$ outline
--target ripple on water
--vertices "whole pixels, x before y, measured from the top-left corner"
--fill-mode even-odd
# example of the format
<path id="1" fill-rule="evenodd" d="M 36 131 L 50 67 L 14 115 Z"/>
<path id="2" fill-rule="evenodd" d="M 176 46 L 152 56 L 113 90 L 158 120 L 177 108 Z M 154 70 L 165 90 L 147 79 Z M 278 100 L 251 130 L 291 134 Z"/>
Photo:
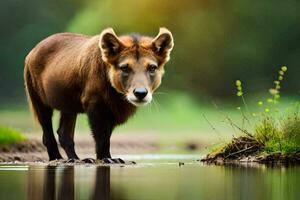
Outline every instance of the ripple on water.
<path id="1" fill-rule="evenodd" d="M 0 166 L 0 171 L 27 171 L 29 167 L 28 166 L 12 165 L 7 165 L 5 166 Z"/>

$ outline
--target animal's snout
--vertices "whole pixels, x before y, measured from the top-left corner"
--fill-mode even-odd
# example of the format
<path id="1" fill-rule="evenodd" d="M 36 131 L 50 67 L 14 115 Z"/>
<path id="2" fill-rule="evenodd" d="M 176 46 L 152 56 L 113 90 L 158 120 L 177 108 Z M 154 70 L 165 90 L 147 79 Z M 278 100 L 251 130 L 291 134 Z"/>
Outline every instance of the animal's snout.
<path id="1" fill-rule="evenodd" d="M 133 90 L 133 92 L 136 98 L 140 101 L 144 99 L 147 95 L 148 94 L 148 90 L 145 88 L 137 88 Z"/>

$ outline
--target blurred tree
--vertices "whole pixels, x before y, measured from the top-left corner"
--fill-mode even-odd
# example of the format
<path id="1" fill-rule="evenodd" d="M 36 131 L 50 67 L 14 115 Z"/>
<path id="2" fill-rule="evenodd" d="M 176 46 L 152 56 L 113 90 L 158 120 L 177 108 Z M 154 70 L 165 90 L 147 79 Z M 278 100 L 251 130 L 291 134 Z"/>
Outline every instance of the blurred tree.
<path id="1" fill-rule="evenodd" d="M 167 67 L 166 80 L 163 86 L 190 91 L 193 95 L 204 96 L 227 96 L 233 94 L 233 84 L 236 78 L 244 79 L 248 90 L 259 90 L 271 87 L 274 74 L 281 65 L 288 65 L 289 71 L 287 78 L 286 88 L 293 93 L 298 90 L 300 85 L 298 79 L 300 73 L 299 63 L 300 49 L 299 45 L 300 39 L 300 26 L 298 26 L 300 14 L 297 10 L 300 6 L 300 2 L 296 0 L 288 0 L 284 1 L 276 0 L 272 1 L 264 0 L 257 2 L 246 0 L 228 0 L 224 1 L 208 0 L 188 0 L 184 1 L 176 0 L 171 1 L 167 0 L 154 1 L 148 0 L 141 1 L 127 0 L 119 0 L 117 4 L 112 0 L 90 2 L 75 16 L 69 25 L 68 31 L 83 32 L 89 34 L 97 34 L 104 28 L 110 26 L 116 29 L 117 33 L 123 33 L 134 31 L 156 35 L 159 26 L 166 26 L 173 32 L 175 40 L 175 46 L 171 61 Z"/>
<path id="2" fill-rule="evenodd" d="M 166 67 L 167 71 L 163 87 L 184 90 L 198 97 L 207 96 L 217 96 L 222 97 L 232 95 L 234 91 L 234 79 L 244 79 L 246 90 L 271 88 L 273 77 L 280 65 L 285 64 L 290 68 L 284 88 L 294 93 L 299 90 L 299 80 L 300 70 L 299 66 L 300 48 L 300 28 L 299 24 L 300 14 L 297 9 L 300 8 L 300 0 L 288 0 L 284 1 L 276 0 L 271 1 L 229 0 L 222 1 L 212 0 L 163 0 L 157 1 L 145 0 L 141 1 L 131 0 L 101 0 L 96 1 L 70 0 L 55 1 L 47 0 L 42 1 L 36 0 L 25 1 L 17 0 L 1 1 L 0 14 L 0 23 L 3 27 L 0 33 L 2 45 L 0 47 L 0 79 L 1 83 L 0 90 L 1 100 L 5 97 L 24 96 L 22 73 L 23 69 L 23 61 L 26 54 L 39 40 L 52 33 L 66 30 L 86 34 L 98 34 L 106 27 L 113 27 L 117 33 L 124 34 L 132 31 L 144 34 L 156 35 L 160 26 L 166 26 L 174 33 L 175 45 L 171 61 Z"/>
<path id="3" fill-rule="evenodd" d="M 25 99 L 23 81 L 23 65 L 25 57 L 34 46 L 41 40 L 47 36 L 57 32 L 65 31 L 65 26 L 75 13 L 81 4 L 81 1 L 67 0 L 5 0 L 0 1 L 0 22 L 1 26 L 0 37 L 0 83 L 0 101 L 20 101 L 20 99 Z"/>

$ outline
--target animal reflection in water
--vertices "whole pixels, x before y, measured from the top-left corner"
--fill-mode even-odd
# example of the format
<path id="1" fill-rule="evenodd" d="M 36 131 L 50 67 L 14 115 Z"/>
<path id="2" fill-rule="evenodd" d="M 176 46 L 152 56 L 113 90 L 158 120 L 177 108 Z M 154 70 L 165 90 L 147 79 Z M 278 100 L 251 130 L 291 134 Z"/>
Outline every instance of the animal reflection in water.
<path id="1" fill-rule="evenodd" d="M 110 167 L 100 167 L 88 169 L 86 170 L 96 170 L 96 176 L 86 176 L 80 177 L 85 179 L 90 178 L 93 180 L 86 180 L 86 184 L 82 185 L 76 184 L 76 180 L 74 170 L 74 166 L 68 166 L 60 167 L 52 166 L 48 166 L 43 170 L 29 170 L 28 177 L 27 200 L 36 200 L 40 199 L 53 200 L 57 199 L 62 200 L 85 199 L 114 199 L 121 194 L 119 190 L 118 195 L 112 193 L 110 182 Z"/>

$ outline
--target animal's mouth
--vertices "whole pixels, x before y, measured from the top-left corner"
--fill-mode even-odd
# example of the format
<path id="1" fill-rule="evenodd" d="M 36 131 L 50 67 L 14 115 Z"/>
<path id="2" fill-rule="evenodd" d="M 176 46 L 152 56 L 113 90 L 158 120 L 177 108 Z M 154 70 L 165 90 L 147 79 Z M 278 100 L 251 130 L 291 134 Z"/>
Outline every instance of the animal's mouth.
<path id="1" fill-rule="evenodd" d="M 144 98 L 140 99 L 136 97 L 133 93 L 130 93 L 126 95 L 126 97 L 127 101 L 134 105 L 135 106 L 140 107 L 138 106 L 143 106 L 149 104 L 152 100 L 152 96 L 151 94 L 147 94 Z"/>
<path id="2" fill-rule="evenodd" d="M 150 104 L 150 101 L 142 100 L 129 100 L 130 103 L 134 105 L 140 107 L 138 106 L 143 106 L 148 104 L 149 102 Z"/>

